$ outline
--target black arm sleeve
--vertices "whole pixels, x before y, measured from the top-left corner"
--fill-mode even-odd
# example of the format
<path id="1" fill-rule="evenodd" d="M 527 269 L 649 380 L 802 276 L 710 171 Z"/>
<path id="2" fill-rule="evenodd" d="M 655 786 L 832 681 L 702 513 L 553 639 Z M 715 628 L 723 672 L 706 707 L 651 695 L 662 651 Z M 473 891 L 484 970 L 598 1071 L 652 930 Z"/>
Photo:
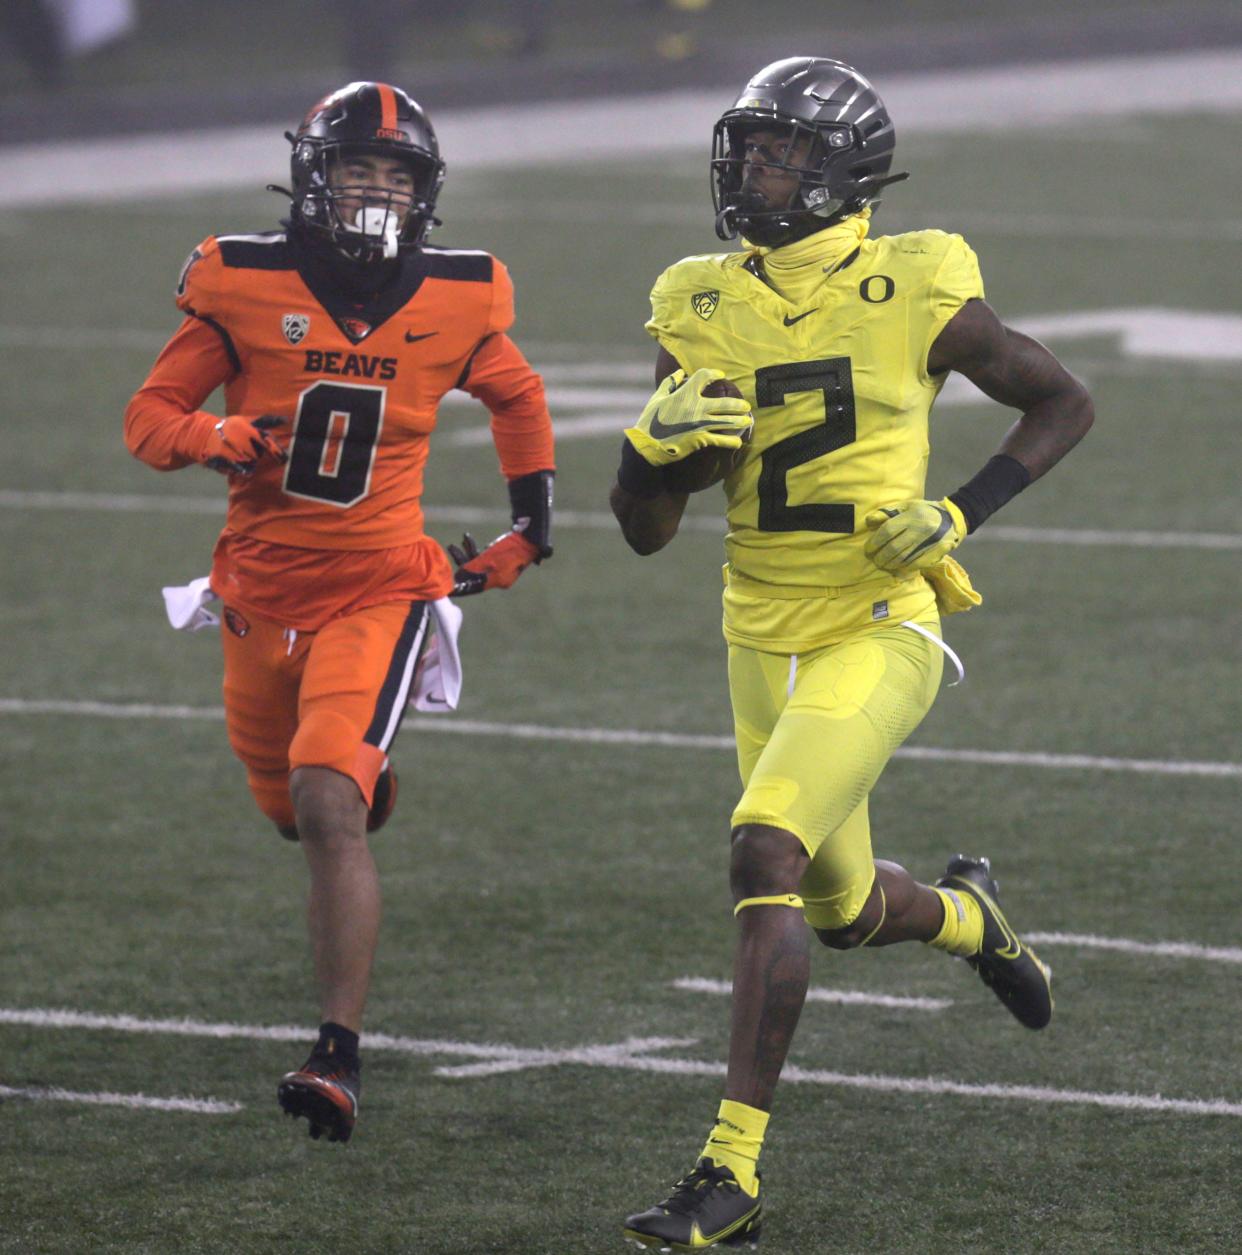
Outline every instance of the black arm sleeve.
<path id="1" fill-rule="evenodd" d="M 973 533 L 988 517 L 1027 487 L 1031 481 L 1030 471 L 1021 463 L 1008 455 L 998 454 L 990 459 L 979 473 L 948 497 L 958 507 L 966 520 L 968 533 Z"/>

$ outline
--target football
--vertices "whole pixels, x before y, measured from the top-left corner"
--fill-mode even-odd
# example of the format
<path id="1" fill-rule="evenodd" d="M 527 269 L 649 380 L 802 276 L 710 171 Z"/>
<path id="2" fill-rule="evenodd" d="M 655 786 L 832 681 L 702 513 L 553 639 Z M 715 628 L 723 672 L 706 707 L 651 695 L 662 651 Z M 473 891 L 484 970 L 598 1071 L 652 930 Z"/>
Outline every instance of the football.
<path id="1" fill-rule="evenodd" d="M 663 473 L 666 486 L 672 492 L 697 492 L 717 484 L 729 474 L 745 455 L 745 441 L 740 449 L 707 447 L 665 467 Z M 702 395 L 710 397 L 728 396 L 742 398 L 744 394 L 728 378 L 711 382 L 703 388 Z"/>

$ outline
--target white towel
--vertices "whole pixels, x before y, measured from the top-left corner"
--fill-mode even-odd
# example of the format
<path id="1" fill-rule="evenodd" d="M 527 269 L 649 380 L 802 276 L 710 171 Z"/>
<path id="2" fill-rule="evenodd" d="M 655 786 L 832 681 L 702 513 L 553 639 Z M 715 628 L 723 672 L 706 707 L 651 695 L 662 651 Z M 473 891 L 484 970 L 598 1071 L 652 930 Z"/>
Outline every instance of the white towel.
<path id="1" fill-rule="evenodd" d="M 193 632 L 219 625 L 219 617 L 206 608 L 207 603 L 219 600 L 210 587 L 209 577 L 201 577 L 184 586 L 169 586 L 162 589 L 167 617 L 173 629 Z"/>
<path id="2" fill-rule="evenodd" d="M 419 711 L 432 713 L 456 709 L 462 688 L 462 667 L 457 641 L 463 614 L 460 608 L 446 596 L 429 604 L 435 632 L 424 648 L 416 669 L 409 704 Z"/>

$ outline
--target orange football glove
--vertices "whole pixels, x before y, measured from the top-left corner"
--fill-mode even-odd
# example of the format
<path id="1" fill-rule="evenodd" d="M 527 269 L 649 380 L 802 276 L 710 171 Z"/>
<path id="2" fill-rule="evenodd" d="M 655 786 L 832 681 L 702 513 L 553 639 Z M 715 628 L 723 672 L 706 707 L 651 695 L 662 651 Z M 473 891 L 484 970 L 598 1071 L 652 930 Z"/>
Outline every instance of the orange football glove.
<path id="1" fill-rule="evenodd" d="M 269 433 L 271 429 L 283 425 L 285 420 L 275 415 L 264 415 L 254 419 L 233 415 L 221 419 L 211 431 L 198 459 L 205 466 L 224 474 L 251 475 L 262 457 L 269 456 L 284 464 L 289 456 Z"/>
<path id="2" fill-rule="evenodd" d="M 468 533 L 464 535 L 461 547 L 450 545 L 446 548 L 457 566 L 452 596 L 472 595 L 489 589 L 511 587 L 525 568 L 542 557 L 540 548 L 516 530 L 512 530 L 503 534 L 481 551 L 474 540 Z"/>

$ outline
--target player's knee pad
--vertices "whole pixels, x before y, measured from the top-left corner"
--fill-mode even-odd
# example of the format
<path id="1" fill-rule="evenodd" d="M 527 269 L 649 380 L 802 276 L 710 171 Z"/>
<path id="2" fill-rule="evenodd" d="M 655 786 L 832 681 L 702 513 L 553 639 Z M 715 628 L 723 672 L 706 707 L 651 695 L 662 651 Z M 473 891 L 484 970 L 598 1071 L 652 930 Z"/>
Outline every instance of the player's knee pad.
<path id="1" fill-rule="evenodd" d="M 362 737 L 360 730 L 347 718 L 334 710 L 324 709 L 310 711 L 300 723 L 289 748 L 290 769 L 308 766 L 327 767 L 352 777 Z"/>

